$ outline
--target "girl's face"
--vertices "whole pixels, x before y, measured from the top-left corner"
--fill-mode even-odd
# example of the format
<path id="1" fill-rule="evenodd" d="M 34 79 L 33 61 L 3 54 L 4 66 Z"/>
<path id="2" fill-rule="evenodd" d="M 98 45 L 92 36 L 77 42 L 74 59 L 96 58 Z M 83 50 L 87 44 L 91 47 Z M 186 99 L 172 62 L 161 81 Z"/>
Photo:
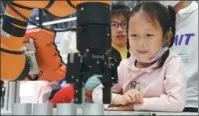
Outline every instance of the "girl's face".
<path id="1" fill-rule="evenodd" d="M 153 21 L 145 15 L 144 14 L 141 10 L 140 12 L 135 13 L 135 15 L 131 16 L 129 22 L 128 34 L 130 47 L 130 52 L 131 52 L 142 61 L 147 61 L 154 57 L 160 49 L 163 43 L 163 32 L 161 27 L 158 21 L 157 20 L 153 20 Z"/>

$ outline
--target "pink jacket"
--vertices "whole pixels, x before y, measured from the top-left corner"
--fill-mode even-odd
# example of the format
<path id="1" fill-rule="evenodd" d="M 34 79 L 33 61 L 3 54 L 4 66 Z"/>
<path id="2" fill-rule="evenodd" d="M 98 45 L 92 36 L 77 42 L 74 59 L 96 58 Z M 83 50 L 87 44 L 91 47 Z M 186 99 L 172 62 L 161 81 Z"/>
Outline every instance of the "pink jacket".
<path id="1" fill-rule="evenodd" d="M 140 83 L 139 86 L 140 89 L 144 98 L 144 103 L 142 104 L 134 104 L 134 110 L 151 111 L 182 111 L 184 108 L 186 100 L 185 97 L 186 84 L 180 58 L 177 54 L 170 52 L 170 54 L 161 68 L 157 69 L 152 69 L 157 66 L 157 62 L 149 67 L 145 68 L 139 68 L 135 67 L 135 60 L 131 57 L 122 61 L 121 62 L 118 68 L 118 83 L 113 86 L 111 90 L 115 93 L 112 93 L 112 99 L 113 101 L 114 97 L 122 91 L 124 93 L 133 88 L 132 80 Z M 100 85 L 96 88 L 95 88 L 92 94 L 93 98 L 93 101 L 97 103 L 102 103 L 102 89 L 103 87 L 104 86 Z"/>

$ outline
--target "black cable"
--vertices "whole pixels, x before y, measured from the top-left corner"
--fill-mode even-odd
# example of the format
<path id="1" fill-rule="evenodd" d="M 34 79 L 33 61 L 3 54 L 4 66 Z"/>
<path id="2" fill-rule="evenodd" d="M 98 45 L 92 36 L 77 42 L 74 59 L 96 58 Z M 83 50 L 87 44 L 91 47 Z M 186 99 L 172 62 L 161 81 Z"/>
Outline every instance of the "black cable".
<path id="1" fill-rule="evenodd" d="M 66 1 L 72 8 L 76 9 L 76 7 L 72 4 L 70 0 L 66 0 Z"/>
<path id="2" fill-rule="evenodd" d="M 42 15 L 43 17 L 43 13 L 42 9 L 39 8 L 39 18 L 38 22 L 39 20 L 39 25 L 42 26 L 44 25 L 42 25 L 43 19 Z"/>
<path id="3" fill-rule="evenodd" d="M 26 21 L 35 26 L 49 31 L 58 32 L 72 31 L 77 31 L 81 29 L 80 27 L 76 28 L 60 29 L 61 30 L 50 29 L 46 27 L 45 27 L 42 25 L 38 25 L 34 22 L 30 20 L 26 17 L 23 15 L 12 6 L 13 5 L 7 4 L 14 12 Z"/>

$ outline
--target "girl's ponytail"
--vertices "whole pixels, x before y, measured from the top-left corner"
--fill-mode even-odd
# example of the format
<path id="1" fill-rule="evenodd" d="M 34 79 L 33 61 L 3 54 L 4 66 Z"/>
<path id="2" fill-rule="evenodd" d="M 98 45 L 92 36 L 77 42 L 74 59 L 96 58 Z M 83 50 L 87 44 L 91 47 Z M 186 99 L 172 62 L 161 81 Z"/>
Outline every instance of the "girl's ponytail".
<path id="1" fill-rule="evenodd" d="M 171 16 L 171 20 L 170 25 L 171 23 L 170 28 L 171 26 L 171 31 L 173 34 L 173 36 L 170 41 L 169 47 L 173 47 L 172 46 L 174 42 L 176 31 L 176 13 L 173 7 L 169 6 L 168 5 L 168 9 L 169 11 Z"/>
<path id="2" fill-rule="evenodd" d="M 176 31 L 176 25 L 175 27 L 176 23 L 176 13 L 173 7 L 169 6 L 168 5 L 168 10 L 170 13 L 170 30 L 171 28 L 170 32 L 171 31 L 173 35 L 168 46 L 169 48 L 172 47 L 172 46 L 174 42 Z M 168 49 L 162 56 L 160 60 L 159 59 L 159 64 L 157 68 L 156 66 L 156 69 L 162 67 L 164 64 L 166 60 L 169 55 L 170 51 Z"/>

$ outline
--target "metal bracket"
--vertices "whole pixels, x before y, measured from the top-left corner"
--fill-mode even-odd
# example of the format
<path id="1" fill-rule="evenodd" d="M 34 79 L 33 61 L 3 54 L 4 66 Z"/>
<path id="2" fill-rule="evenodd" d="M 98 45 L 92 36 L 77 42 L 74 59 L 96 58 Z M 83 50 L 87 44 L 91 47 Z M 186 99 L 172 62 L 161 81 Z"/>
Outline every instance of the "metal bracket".
<path id="1" fill-rule="evenodd" d="M 38 64 L 36 59 L 36 55 L 35 52 L 36 54 L 36 49 L 34 43 L 34 38 L 30 38 L 28 43 L 24 43 L 24 48 L 25 54 L 28 59 L 30 66 L 30 70 L 29 75 L 32 77 L 34 77 L 40 74 L 40 72 Z"/>

